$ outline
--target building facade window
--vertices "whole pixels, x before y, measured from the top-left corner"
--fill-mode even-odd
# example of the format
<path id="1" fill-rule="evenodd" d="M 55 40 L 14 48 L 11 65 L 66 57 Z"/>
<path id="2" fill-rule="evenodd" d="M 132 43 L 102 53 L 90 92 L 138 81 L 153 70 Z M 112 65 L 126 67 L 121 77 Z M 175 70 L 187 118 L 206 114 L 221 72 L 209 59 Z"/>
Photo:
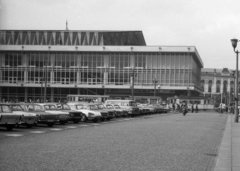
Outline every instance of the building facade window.
<path id="1" fill-rule="evenodd" d="M 219 80 L 217 80 L 216 85 L 216 92 L 219 93 L 220 93 L 221 81 Z"/>
<path id="2" fill-rule="evenodd" d="M 211 93 L 212 91 L 212 80 L 209 80 L 208 83 L 208 92 Z"/>
<path id="3" fill-rule="evenodd" d="M 205 80 L 201 80 L 201 87 L 203 90 L 204 93 L 205 91 L 204 89 L 205 85 Z"/>

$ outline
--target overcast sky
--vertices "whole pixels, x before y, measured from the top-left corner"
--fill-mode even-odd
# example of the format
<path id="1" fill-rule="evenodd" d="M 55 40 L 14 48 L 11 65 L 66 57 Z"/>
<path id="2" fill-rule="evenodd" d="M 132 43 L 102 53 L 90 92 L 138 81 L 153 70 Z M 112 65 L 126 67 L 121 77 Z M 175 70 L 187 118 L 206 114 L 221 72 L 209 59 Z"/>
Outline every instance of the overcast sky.
<path id="1" fill-rule="evenodd" d="M 230 39 L 235 38 L 240 39 L 240 0 L 0 0 L 0 30 L 8 29 L 15 30 L 64 30 L 66 27 L 66 20 L 68 20 L 68 28 L 71 30 L 142 30 L 147 44 L 147 45 L 168 46 L 195 46 L 197 49 L 204 64 L 204 68 L 225 68 L 236 69 L 236 55 L 233 51 L 231 44 Z M 240 51 L 240 43 L 238 48 Z"/>

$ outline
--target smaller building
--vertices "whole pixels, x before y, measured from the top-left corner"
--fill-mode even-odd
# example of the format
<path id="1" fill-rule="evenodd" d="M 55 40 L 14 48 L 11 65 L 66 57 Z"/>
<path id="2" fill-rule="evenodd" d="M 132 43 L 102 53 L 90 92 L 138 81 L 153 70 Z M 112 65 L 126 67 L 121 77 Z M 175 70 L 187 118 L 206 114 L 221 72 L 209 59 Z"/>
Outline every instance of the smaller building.
<path id="1" fill-rule="evenodd" d="M 207 97 L 211 97 L 214 101 L 215 105 L 219 105 L 221 102 L 227 104 L 229 104 L 234 101 L 234 90 L 235 80 L 234 76 L 235 70 L 230 69 L 226 68 L 221 69 L 207 68 L 202 68 L 201 71 L 201 86 L 203 90 L 203 96 Z M 240 83 L 240 82 L 238 83 L 239 85 Z M 240 89 L 238 90 L 239 92 L 240 90 Z"/>

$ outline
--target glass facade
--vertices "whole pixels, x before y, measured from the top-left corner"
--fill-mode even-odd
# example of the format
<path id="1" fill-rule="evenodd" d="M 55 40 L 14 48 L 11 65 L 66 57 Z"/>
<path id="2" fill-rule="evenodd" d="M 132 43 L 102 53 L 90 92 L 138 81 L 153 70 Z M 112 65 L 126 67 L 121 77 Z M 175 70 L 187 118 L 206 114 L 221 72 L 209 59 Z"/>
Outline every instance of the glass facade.
<path id="1" fill-rule="evenodd" d="M 60 31 L 22 30 L 1 30 L 0 34 L 0 100 L 3 99 L 10 101 L 17 99 L 21 101 L 31 99 L 35 101 L 43 97 L 46 88 L 47 99 L 54 101 L 61 99 L 66 99 L 67 94 L 112 95 L 130 95 L 134 92 L 134 96 L 161 96 L 188 95 L 190 91 L 194 93 L 201 93 L 201 69 L 203 66 L 201 59 L 195 47 L 147 46 L 141 31 L 68 31 L 64 30 Z"/>
<path id="2" fill-rule="evenodd" d="M 62 92 L 61 85 L 69 86 L 73 88 L 77 86 L 81 88 L 81 85 L 96 85 L 98 89 L 102 89 L 103 86 L 114 85 L 113 89 L 106 89 L 105 93 L 109 91 L 109 94 L 118 92 L 117 87 L 123 90 L 119 93 L 124 93 L 125 88 L 125 94 L 131 94 L 130 88 L 132 83 L 131 80 L 132 73 L 134 72 L 134 84 L 136 93 L 152 93 L 155 79 L 157 81 L 157 85 L 172 87 L 191 86 L 201 87 L 200 76 L 197 74 L 200 72 L 200 68 L 190 53 L 143 53 L 121 52 L 112 53 L 92 52 L 20 52 L 22 51 L 10 52 L 6 51 L 4 52 L 0 52 L 1 65 L 0 70 L 0 83 L 29 87 L 27 91 L 28 97 L 32 99 L 40 98 L 46 80 L 48 87 L 52 87 L 54 89 L 52 90 L 48 88 L 49 99 L 53 93 L 55 97 L 63 98 L 66 94 Z M 7 92 L 16 92 L 14 91 L 7 90 L 2 92 L 4 97 L 8 96 Z M 77 94 L 80 91 L 74 90 L 72 91 Z M 23 92 L 22 87 L 18 91 Z M 105 92 L 100 91 L 100 95 Z M 66 91 L 66 87 L 64 87 L 64 91 Z M 71 91 L 67 90 L 68 94 Z M 143 86 L 146 88 L 143 90 Z"/>
<path id="3" fill-rule="evenodd" d="M 166 53 L 99 53 L 82 53 L 60 52 L 53 53 L 41 52 L 1 52 L 0 57 L 2 61 L 0 83 L 22 83 L 26 84 L 30 83 L 39 84 L 42 77 L 47 77 L 49 84 L 96 84 L 129 85 L 131 75 L 134 69 L 135 77 L 135 85 L 143 85 L 148 86 L 153 84 L 154 79 L 158 80 L 158 84 L 165 86 L 188 86 L 193 85 L 200 86 L 200 79 L 198 73 L 201 70 L 193 59 L 191 54 L 183 53 L 176 54 Z M 45 76 L 46 72 L 47 70 L 47 75 Z"/>

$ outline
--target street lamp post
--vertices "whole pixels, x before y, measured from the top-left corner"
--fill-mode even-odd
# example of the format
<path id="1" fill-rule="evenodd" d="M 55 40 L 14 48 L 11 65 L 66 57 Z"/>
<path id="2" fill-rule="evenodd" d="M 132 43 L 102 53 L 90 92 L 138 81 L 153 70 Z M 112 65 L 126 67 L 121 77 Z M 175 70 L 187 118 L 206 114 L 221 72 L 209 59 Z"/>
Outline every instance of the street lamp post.
<path id="1" fill-rule="evenodd" d="M 131 77 L 132 81 L 131 79 L 132 83 L 131 89 L 132 93 L 131 91 L 132 95 L 132 100 L 134 100 L 134 82 L 135 72 L 134 67 L 132 71 Z"/>
<path id="2" fill-rule="evenodd" d="M 42 102 L 43 98 L 42 99 L 43 93 L 43 89 L 42 91 L 43 85 L 43 78 L 42 77 L 40 78 L 41 84 L 41 95 L 40 102 Z"/>
<path id="3" fill-rule="evenodd" d="M 240 40 L 237 39 L 231 39 L 232 45 L 234 49 L 234 51 L 236 54 L 236 69 L 235 84 L 235 122 L 238 122 L 238 57 L 239 51 L 237 50 L 235 50 L 237 46 L 237 42 Z"/>

